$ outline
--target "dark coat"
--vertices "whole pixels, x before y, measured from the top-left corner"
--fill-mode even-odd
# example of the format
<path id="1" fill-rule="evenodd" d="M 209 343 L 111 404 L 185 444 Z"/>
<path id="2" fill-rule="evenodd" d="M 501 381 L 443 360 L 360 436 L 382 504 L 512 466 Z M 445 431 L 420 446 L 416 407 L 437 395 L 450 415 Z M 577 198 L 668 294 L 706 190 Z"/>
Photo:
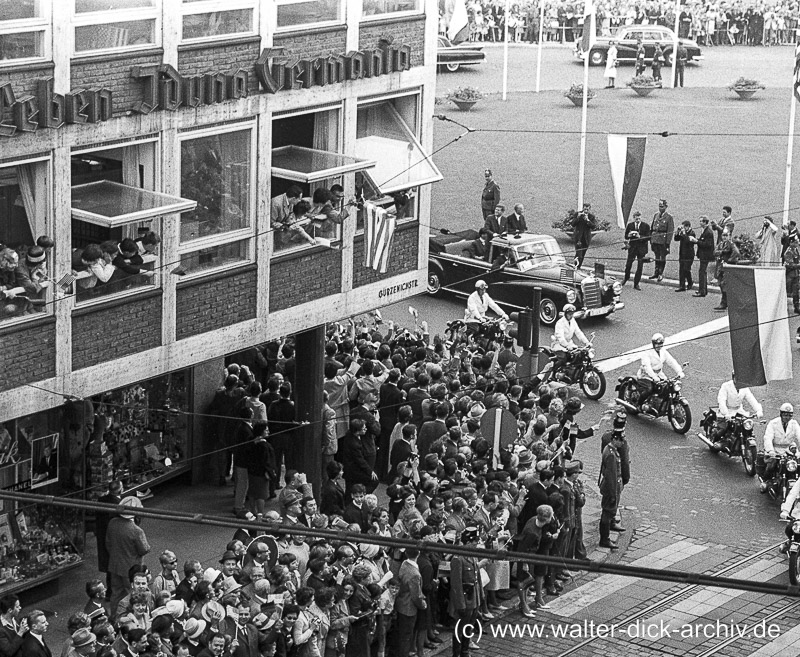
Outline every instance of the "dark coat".
<path id="1" fill-rule="evenodd" d="M 500 201 L 500 189 L 498 184 L 493 180 L 487 183 L 486 183 L 481 195 L 481 207 L 484 214 L 489 213 L 494 213 L 496 207 Z"/>
<path id="2" fill-rule="evenodd" d="M 271 438 L 271 442 L 275 443 L 276 440 L 286 442 L 291 439 L 292 435 L 291 429 L 297 425 L 295 411 L 295 404 L 289 399 L 281 398 L 269 405 L 267 413 L 269 430 Z"/>
<path id="3" fill-rule="evenodd" d="M 127 579 L 130 567 L 142 563 L 142 559 L 151 549 L 144 532 L 133 520 L 116 517 L 110 520 L 106 537 L 106 544 L 109 554 L 109 572 L 118 575 Z"/>
<path id="4" fill-rule="evenodd" d="M 349 524 L 358 524 L 363 533 L 367 533 L 369 526 L 369 517 L 370 513 L 364 503 L 359 509 L 351 500 L 344 508 L 343 519 Z"/>
<path id="5" fill-rule="evenodd" d="M 466 249 L 465 254 L 466 257 L 488 261 L 490 249 L 489 244 L 484 244 L 483 240 L 479 238 L 472 241 Z"/>
<path id="6" fill-rule="evenodd" d="M 486 216 L 484 227 L 491 231 L 494 234 L 499 234 L 507 231 L 507 217 L 498 217 L 493 214 L 487 217 Z"/>
<path id="7" fill-rule="evenodd" d="M 622 445 L 617 450 L 620 456 L 621 466 L 621 473 L 623 485 L 627 485 L 630 480 L 630 458 L 629 445 L 626 439 L 623 439 Z M 613 432 L 611 431 L 606 431 L 601 437 L 601 456 L 604 449 L 612 440 Z"/>
<path id="8" fill-rule="evenodd" d="M 374 470 L 376 461 L 377 451 L 377 446 L 381 432 L 381 425 L 372 413 L 365 407 L 360 405 L 351 410 L 350 414 L 351 422 L 354 418 L 363 420 L 367 429 L 367 433 L 362 438 L 363 447 L 366 459 L 371 469 Z"/>
<path id="9" fill-rule="evenodd" d="M 399 389 L 397 385 L 386 382 L 381 385 L 379 395 L 379 402 L 381 434 L 384 438 L 390 436 L 397 422 L 398 412 L 400 407 L 404 401 L 403 391 Z"/>
<path id="10" fill-rule="evenodd" d="M 423 458 L 431 451 L 431 447 L 436 440 L 447 433 L 447 427 L 444 421 L 438 420 L 426 421 L 421 427 L 417 441 L 417 448 L 421 458 Z"/>
<path id="11" fill-rule="evenodd" d="M 368 486 L 372 481 L 373 468 L 368 461 L 363 439 L 356 436 L 349 432 L 343 437 L 341 446 L 342 456 L 341 460 L 344 470 L 344 477 L 350 487 L 356 483 L 361 483 Z"/>
<path id="12" fill-rule="evenodd" d="M 97 541 L 98 559 L 98 570 L 101 572 L 108 572 L 109 553 L 106 547 L 106 537 L 108 525 L 110 520 L 115 515 L 103 512 L 96 512 L 95 533 Z M 118 496 L 108 493 L 98 498 L 98 503 L 119 504 L 122 499 Z"/>
<path id="13" fill-rule="evenodd" d="M 524 527 L 528 520 L 536 516 L 536 509 L 541 505 L 548 504 L 548 494 L 546 489 L 537 481 L 528 491 L 525 503 L 519 515 L 518 522 L 518 526 Z"/>
<path id="14" fill-rule="evenodd" d="M 602 504 L 602 508 L 615 508 L 619 501 L 622 486 L 621 469 L 621 460 L 618 451 L 613 444 L 609 444 L 603 449 L 599 481 L 599 490 L 603 499 Z"/>
<path id="15" fill-rule="evenodd" d="M 328 515 L 342 515 L 344 511 L 344 493 L 335 482 L 329 479 L 322 484 L 321 491 L 320 513 Z"/>
<path id="16" fill-rule="evenodd" d="M 596 228 L 596 218 L 594 213 L 581 211 L 577 215 L 573 226 L 574 232 L 573 238 L 576 245 L 589 246 L 591 239 L 591 231 Z"/>
<path id="17" fill-rule="evenodd" d="M 691 264 L 695 256 L 695 243 L 690 240 L 696 235 L 692 229 L 687 230 L 689 231 L 675 232 L 674 241 L 679 242 L 679 260 L 685 264 Z"/>
<path id="18" fill-rule="evenodd" d="M 392 477 L 398 475 L 396 471 L 398 464 L 404 461 L 408 461 L 409 457 L 413 452 L 411 445 L 403 439 L 398 439 L 392 446 L 390 458 L 390 468 Z"/>
<path id="19" fill-rule="evenodd" d="M 50 649 L 46 644 L 44 645 L 28 631 L 23 637 L 21 645 L 17 654 L 20 657 L 53 657 Z"/>
<path id="20" fill-rule="evenodd" d="M 627 224 L 625 231 L 625 239 L 628 243 L 628 248 L 629 254 L 642 257 L 646 255 L 649 249 L 648 243 L 650 238 L 651 233 L 649 224 L 645 221 L 640 220 L 638 229 L 639 237 L 631 237 L 631 234 L 636 232 L 636 222 L 632 221 Z"/>
<path id="21" fill-rule="evenodd" d="M 14 657 L 22 645 L 23 641 L 23 637 L 19 636 L 14 630 L 3 625 L 0 625 L 0 657 Z"/>
<path id="22" fill-rule="evenodd" d="M 508 232 L 510 233 L 523 232 L 527 232 L 527 226 L 525 216 L 512 213 L 505 218 Z"/>
<path id="23" fill-rule="evenodd" d="M 697 258 L 701 261 L 710 262 L 714 260 L 714 231 L 709 225 L 702 229 L 698 238 L 697 249 Z"/>

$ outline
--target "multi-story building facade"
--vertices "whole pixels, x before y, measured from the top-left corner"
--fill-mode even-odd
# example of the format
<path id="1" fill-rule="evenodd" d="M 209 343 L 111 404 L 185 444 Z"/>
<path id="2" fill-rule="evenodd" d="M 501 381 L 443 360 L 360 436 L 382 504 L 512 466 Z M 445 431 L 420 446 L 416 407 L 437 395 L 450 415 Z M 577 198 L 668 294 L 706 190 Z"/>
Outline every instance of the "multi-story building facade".
<path id="1" fill-rule="evenodd" d="M 189 471 L 196 478 L 207 475 L 213 445 L 200 414 L 220 383 L 224 356 L 290 333 L 296 336 L 299 418 L 319 425 L 324 322 L 381 307 L 422 291 L 425 281 L 431 183 L 441 178 L 430 159 L 435 80 L 437 5 L 428 0 L 17 0 L 0 4 L 0 273 L 0 446 L 0 488 L 38 489 L 49 494 L 95 495 L 111 477 L 122 478 L 131 490 Z M 340 224 L 309 224 L 305 230 L 319 241 L 312 245 L 271 221 L 271 200 L 298 184 L 305 195 L 340 183 L 347 199 L 361 191 L 377 205 L 391 205 L 394 192 L 410 192 L 411 200 L 398 224 L 386 274 L 364 266 L 363 213 L 354 211 Z M 0 543 L 51 549 L 48 563 L 4 563 L 0 578 L 19 589 L 56 573 L 75 559 L 44 508 L 20 514 L 8 501 L 0 512 Z M 142 255 L 141 273 L 103 280 L 99 270 L 87 266 L 96 245 L 109 252 L 125 238 L 135 240 Z M 303 451 L 311 468 L 318 462 L 311 429 Z"/>

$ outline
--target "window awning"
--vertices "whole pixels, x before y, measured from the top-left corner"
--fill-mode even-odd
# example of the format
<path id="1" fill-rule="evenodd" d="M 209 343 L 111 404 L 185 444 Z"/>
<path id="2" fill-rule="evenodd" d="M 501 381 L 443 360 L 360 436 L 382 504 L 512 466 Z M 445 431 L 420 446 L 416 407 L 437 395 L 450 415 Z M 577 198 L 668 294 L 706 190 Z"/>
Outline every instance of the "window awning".
<path id="1" fill-rule="evenodd" d="M 291 145 L 278 148 L 272 150 L 272 163 L 271 172 L 273 176 L 307 184 L 375 167 L 376 163 L 374 158 L 358 158 L 334 152 Z"/>
<path id="2" fill-rule="evenodd" d="M 400 140 L 376 135 L 372 135 L 356 139 L 356 153 L 359 157 L 373 159 L 377 162 L 375 168 L 366 173 L 380 192 L 384 195 L 422 185 L 440 181 L 443 177 L 433 162 L 413 135 L 409 134 L 407 140 Z"/>
<path id="3" fill-rule="evenodd" d="M 100 181 L 74 186 L 71 191 L 72 205 L 71 209 L 73 218 L 90 223 L 110 228 L 114 228 L 133 223 L 145 221 L 163 215 L 183 212 L 194 209 L 197 205 L 196 201 L 143 189 L 109 181 Z"/>

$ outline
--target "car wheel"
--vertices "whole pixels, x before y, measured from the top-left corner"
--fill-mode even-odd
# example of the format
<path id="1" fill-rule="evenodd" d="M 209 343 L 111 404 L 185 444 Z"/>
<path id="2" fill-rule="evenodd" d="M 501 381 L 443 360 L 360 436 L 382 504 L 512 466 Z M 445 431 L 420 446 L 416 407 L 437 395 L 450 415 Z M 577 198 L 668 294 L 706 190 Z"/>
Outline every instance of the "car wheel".
<path id="1" fill-rule="evenodd" d="M 431 295 L 436 295 L 441 291 L 442 285 L 442 271 L 437 267 L 430 267 L 428 273 L 427 292 Z"/>
<path id="2" fill-rule="evenodd" d="M 607 55 L 605 51 L 595 50 L 590 51 L 590 65 L 599 66 L 605 64 Z"/>
<path id="3" fill-rule="evenodd" d="M 554 324 L 558 317 L 558 309 L 554 301 L 547 297 L 543 297 L 540 303 L 539 309 L 540 323 L 549 326 Z"/>
<path id="4" fill-rule="evenodd" d="M 446 64 L 446 67 L 449 72 L 454 72 L 458 71 L 460 67 L 460 63 L 450 63 Z"/>

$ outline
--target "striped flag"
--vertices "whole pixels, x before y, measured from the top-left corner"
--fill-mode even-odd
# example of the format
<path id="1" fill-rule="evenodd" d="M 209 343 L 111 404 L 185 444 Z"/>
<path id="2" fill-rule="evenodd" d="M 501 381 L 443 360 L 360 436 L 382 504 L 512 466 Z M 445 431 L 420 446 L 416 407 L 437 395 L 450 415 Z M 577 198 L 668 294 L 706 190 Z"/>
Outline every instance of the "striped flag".
<path id="1" fill-rule="evenodd" d="M 382 273 L 386 273 L 396 226 L 396 214 L 387 211 L 370 203 L 364 203 L 364 265 Z"/>
<path id="2" fill-rule="evenodd" d="M 581 51 L 588 54 L 596 41 L 596 11 L 592 0 L 586 0 L 585 5 L 583 30 L 581 42 Z"/>
<path id="3" fill-rule="evenodd" d="M 783 268 L 724 265 L 724 279 L 727 295 L 732 359 L 737 381 L 742 386 L 762 386 L 773 380 L 792 379 L 792 358 L 786 297 L 785 274 Z"/>
<path id="4" fill-rule="evenodd" d="M 639 185 L 643 169 L 646 144 L 646 136 L 608 134 L 608 147 L 618 224 L 620 228 L 624 229 L 628 220 Z"/>
<path id="5" fill-rule="evenodd" d="M 453 6 L 452 12 L 447 29 L 447 36 L 452 43 L 459 43 L 468 40 L 469 36 L 469 19 L 465 0 L 455 0 Z"/>
<path id="6" fill-rule="evenodd" d="M 795 53 L 794 80 L 793 89 L 794 87 L 794 94 L 797 99 L 800 100 L 800 43 L 796 46 Z"/>

